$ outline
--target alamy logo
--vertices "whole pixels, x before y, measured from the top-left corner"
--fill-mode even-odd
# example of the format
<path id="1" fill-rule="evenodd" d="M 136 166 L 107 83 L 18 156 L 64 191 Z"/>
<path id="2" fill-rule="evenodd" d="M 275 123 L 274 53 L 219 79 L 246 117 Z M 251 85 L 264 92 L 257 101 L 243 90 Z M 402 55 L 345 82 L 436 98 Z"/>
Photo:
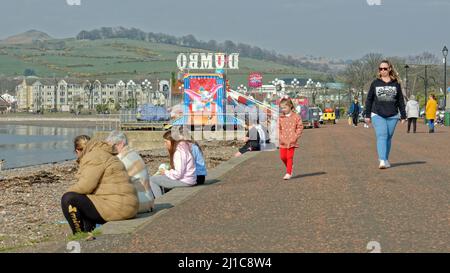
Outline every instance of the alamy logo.
<path id="1" fill-rule="evenodd" d="M 66 3 L 70 6 L 80 6 L 81 4 L 81 0 L 66 0 Z"/>
<path id="2" fill-rule="evenodd" d="M 382 0 L 366 0 L 368 5 L 371 6 L 378 6 L 382 5 Z"/>
<path id="3" fill-rule="evenodd" d="M 379 101 L 395 101 L 395 100 L 397 93 L 397 88 L 394 86 L 385 86 L 383 87 L 376 87 L 376 95 Z"/>

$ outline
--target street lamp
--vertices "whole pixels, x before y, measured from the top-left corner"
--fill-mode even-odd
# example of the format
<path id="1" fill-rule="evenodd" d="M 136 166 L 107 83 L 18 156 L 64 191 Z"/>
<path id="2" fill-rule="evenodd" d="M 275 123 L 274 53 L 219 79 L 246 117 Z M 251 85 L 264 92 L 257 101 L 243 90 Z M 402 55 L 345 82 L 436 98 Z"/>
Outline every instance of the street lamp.
<path id="1" fill-rule="evenodd" d="M 297 96 L 297 87 L 299 86 L 299 82 L 295 77 L 291 82 L 291 84 L 294 90 L 294 92 Z"/>
<path id="2" fill-rule="evenodd" d="M 432 76 L 428 76 L 428 65 L 424 65 L 424 76 L 418 75 L 417 77 L 421 78 L 424 82 L 424 86 L 425 100 L 425 106 L 426 106 L 428 98 L 428 91 L 429 83 L 429 79 L 433 80 L 433 81 L 436 86 L 436 79 Z"/>
<path id="3" fill-rule="evenodd" d="M 134 108 L 136 108 L 135 97 L 135 92 L 134 92 L 136 85 L 134 82 L 135 81 L 130 80 L 127 84 L 127 88 L 128 86 L 131 90 L 132 104 L 133 109 Z"/>
<path id="4" fill-rule="evenodd" d="M 272 84 L 275 88 L 275 92 L 278 96 L 282 95 L 281 96 L 285 95 L 281 92 L 282 90 L 284 81 L 280 80 L 277 78 L 275 78 L 272 82 Z M 280 92 L 280 94 L 277 93 Z"/>
<path id="5" fill-rule="evenodd" d="M 447 71 L 447 60 L 448 50 L 446 46 L 443 47 L 442 51 L 444 58 L 444 90 L 443 88 L 444 94 L 444 105 L 445 109 L 443 110 L 447 111 L 449 107 L 448 108 L 447 101 L 447 77 L 446 73 Z"/>
<path id="6" fill-rule="evenodd" d="M 179 90 L 179 92 L 182 96 L 184 92 L 184 84 L 182 84 L 178 87 Z"/>
<path id="7" fill-rule="evenodd" d="M 309 78 L 306 83 L 304 87 L 306 88 L 304 89 L 308 89 L 308 94 L 311 94 L 312 104 L 315 105 L 315 103 L 316 95 L 315 90 L 310 91 L 309 89 L 311 88 L 314 89 L 315 85 L 314 81 L 310 78 Z"/>
<path id="8" fill-rule="evenodd" d="M 410 94 L 409 93 L 408 82 L 409 84 L 408 79 L 408 72 L 409 66 L 407 64 L 403 67 L 405 68 L 405 73 L 406 79 L 405 84 L 406 94 L 409 99 Z"/>
<path id="9" fill-rule="evenodd" d="M 242 84 L 239 86 L 238 87 L 238 91 L 244 94 L 245 96 L 247 93 L 247 87 Z"/>
<path id="10" fill-rule="evenodd" d="M 85 92 L 88 96 L 88 108 L 90 111 L 93 107 L 93 99 L 94 83 L 91 83 L 88 79 L 85 83 L 84 90 Z"/>
<path id="11" fill-rule="evenodd" d="M 150 93 L 152 89 L 152 84 L 150 80 L 146 79 L 141 83 L 142 89 L 146 92 L 147 96 L 147 101 L 149 104 L 150 100 Z"/>
<path id="12" fill-rule="evenodd" d="M 317 82 L 315 86 L 314 92 L 315 91 L 317 90 L 316 94 L 317 93 L 321 93 L 320 91 L 322 87 L 322 84 L 319 82 Z M 324 93 L 322 93 L 321 98 L 321 102 L 322 104 L 325 96 L 324 95 Z"/>
<path id="13" fill-rule="evenodd" d="M 123 107 L 122 106 L 123 99 L 126 92 L 125 89 L 125 84 L 121 79 L 117 84 L 118 90 L 116 90 L 116 98 L 117 96 L 115 103 L 119 105 L 119 108 Z M 118 110 L 117 108 L 116 110 Z M 126 99 L 126 96 L 125 97 Z"/>

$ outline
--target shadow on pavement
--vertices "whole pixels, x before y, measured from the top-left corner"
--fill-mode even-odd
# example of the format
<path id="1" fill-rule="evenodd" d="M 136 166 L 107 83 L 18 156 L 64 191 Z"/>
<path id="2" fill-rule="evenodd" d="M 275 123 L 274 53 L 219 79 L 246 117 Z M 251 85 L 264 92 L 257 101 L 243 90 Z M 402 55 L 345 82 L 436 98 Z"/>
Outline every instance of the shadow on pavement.
<path id="1" fill-rule="evenodd" d="M 208 179 L 205 183 L 204 185 L 208 185 L 217 183 L 221 181 L 222 180 L 216 179 Z"/>
<path id="2" fill-rule="evenodd" d="M 402 166 L 414 165 L 425 164 L 428 162 L 424 161 L 412 161 L 414 162 L 409 162 L 397 163 L 393 163 L 391 164 L 391 168 Z"/>
<path id="3" fill-rule="evenodd" d="M 447 132 L 440 131 L 436 131 L 433 133 L 429 133 L 428 131 L 426 132 L 421 132 L 423 131 L 414 133 L 410 132 L 409 134 L 438 134 L 445 133 Z"/>
<path id="4" fill-rule="evenodd" d="M 175 207 L 170 203 L 164 203 L 160 204 L 155 204 L 155 207 L 153 211 L 148 213 L 138 214 L 139 215 L 135 218 L 142 218 L 150 216 L 162 210 L 169 209 Z"/>
<path id="5" fill-rule="evenodd" d="M 317 176 L 327 174 L 326 172 L 314 172 L 316 173 L 311 173 L 303 174 L 292 177 L 292 179 L 299 178 L 309 177 L 313 176 Z"/>

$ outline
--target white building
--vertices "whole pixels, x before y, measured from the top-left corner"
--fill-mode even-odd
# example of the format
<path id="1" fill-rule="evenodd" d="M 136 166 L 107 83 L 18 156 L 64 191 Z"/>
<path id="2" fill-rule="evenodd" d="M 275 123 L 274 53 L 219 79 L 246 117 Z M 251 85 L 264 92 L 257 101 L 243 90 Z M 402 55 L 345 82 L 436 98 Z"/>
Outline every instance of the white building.
<path id="1" fill-rule="evenodd" d="M 149 102 L 156 104 L 162 105 L 166 104 L 168 95 L 170 91 L 170 83 L 168 88 L 160 84 L 158 90 L 154 90 L 149 82 L 139 81 L 126 81 L 102 82 L 98 80 L 91 82 L 88 80 L 82 80 L 65 78 L 60 80 L 48 79 L 38 79 L 28 80 L 24 79 L 23 82 L 16 87 L 16 92 L 18 99 L 18 109 L 21 111 L 55 110 L 60 111 L 83 110 L 81 109 L 95 110 L 97 105 L 107 105 L 111 108 L 119 105 L 123 108 L 129 106 L 137 106 Z"/>

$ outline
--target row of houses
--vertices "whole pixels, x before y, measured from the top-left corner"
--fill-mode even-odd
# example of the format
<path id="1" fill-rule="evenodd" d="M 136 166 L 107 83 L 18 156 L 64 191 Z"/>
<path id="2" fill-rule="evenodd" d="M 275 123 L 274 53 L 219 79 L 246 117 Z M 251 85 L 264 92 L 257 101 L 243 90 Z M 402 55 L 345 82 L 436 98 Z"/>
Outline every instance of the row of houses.
<path id="1" fill-rule="evenodd" d="M 35 112 L 45 110 L 67 111 L 87 109 L 87 110 L 94 109 L 99 105 L 107 105 L 111 107 L 118 107 L 122 108 L 133 107 L 146 103 L 151 103 L 155 105 L 167 105 L 171 92 L 170 82 L 166 80 L 162 80 L 158 81 L 155 88 L 149 80 L 110 81 L 101 81 L 97 80 L 93 81 L 67 78 L 58 80 L 56 79 L 24 78 L 20 84 L 16 86 L 17 108 L 18 111 L 26 111 Z"/>

